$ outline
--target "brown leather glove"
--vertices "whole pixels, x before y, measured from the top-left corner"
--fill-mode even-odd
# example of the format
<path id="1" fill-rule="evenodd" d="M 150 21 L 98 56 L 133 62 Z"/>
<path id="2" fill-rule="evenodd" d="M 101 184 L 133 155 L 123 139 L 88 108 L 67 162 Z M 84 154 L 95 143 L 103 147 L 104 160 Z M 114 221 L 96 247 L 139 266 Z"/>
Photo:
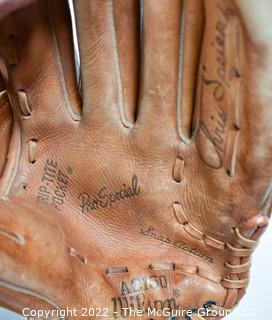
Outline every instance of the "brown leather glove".
<path id="1" fill-rule="evenodd" d="M 2 72 L 7 75 L 8 89 L 15 116 L 8 160 L 0 182 L 0 303 L 20 313 L 25 308 L 55 310 L 68 307 L 78 314 L 66 313 L 66 319 L 130 319 L 165 318 L 159 310 L 194 310 L 178 319 L 204 319 L 203 307 L 217 318 L 227 309 L 235 306 L 243 295 L 248 282 L 251 255 L 271 213 L 272 134 L 271 125 L 272 81 L 270 0 L 265 0 L 257 7 L 250 1 L 210 0 L 204 1 L 154 0 L 135 1 L 119 0 L 75 0 L 76 20 L 81 62 L 82 100 L 78 94 L 74 63 L 74 52 L 69 13 L 66 1 L 42 0 L 3 19 L 0 24 L 0 54 L 5 63 Z M 137 317 L 129 313 L 128 307 L 140 310 Z"/>

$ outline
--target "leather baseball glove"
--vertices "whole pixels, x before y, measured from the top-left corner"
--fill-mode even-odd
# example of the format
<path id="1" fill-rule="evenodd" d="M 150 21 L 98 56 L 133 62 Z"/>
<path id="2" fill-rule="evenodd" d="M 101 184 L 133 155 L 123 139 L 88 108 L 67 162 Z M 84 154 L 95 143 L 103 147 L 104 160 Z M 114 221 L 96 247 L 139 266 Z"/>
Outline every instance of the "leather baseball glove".
<path id="1" fill-rule="evenodd" d="M 79 94 L 74 63 L 74 49 L 68 3 L 62 0 L 40 0 L 1 19 L 0 27 L 0 49 L 2 73 L 13 111 L 14 118 L 7 157 L 0 182 L 0 304 L 34 319 L 38 318 L 37 310 L 43 310 L 42 319 L 61 319 L 61 311 L 66 310 L 65 319 L 163 319 L 168 309 L 180 319 L 206 319 L 206 313 L 214 319 L 220 318 L 240 300 L 248 284 L 250 259 L 259 238 L 266 227 L 271 210 L 272 136 L 272 63 L 271 2 L 267 0 L 256 2 L 249 0 L 192 0 L 188 1 L 170 0 L 75 0 L 74 4 L 81 65 L 82 95 Z"/>

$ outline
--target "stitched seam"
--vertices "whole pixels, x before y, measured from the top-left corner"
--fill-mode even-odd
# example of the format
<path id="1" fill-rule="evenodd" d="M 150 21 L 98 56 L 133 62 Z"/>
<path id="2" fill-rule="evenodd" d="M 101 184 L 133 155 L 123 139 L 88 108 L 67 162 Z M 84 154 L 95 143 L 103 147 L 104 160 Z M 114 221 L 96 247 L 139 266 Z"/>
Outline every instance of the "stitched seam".
<path id="1" fill-rule="evenodd" d="M 78 262 L 83 265 L 88 263 L 88 259 L 84 256 L 78 253 L 74 248 L 71 247 L 67 250 L 69 250 L 69 253 L 68 254 Z"/>
<path id="2" fill-rule="evenodd" d="M 227 289 L 235 288 L 240 289 L 246 287 L 248 283 L 248 278 L 245 274 L 245 278 L 237 280 L 231 278 L 231 275 L 241 275 L 248 272 L 248 268 L 250 267 L 250 263 L 245 261 L 244 259 L 248 259 L 252 255 L 255 248 L 258 243 L 256 240 L 252 240 L 251 238 L 247 238 L 242 235 L 237 227 L 234 229 L 236 238 L 235 244 L 231 245 L 232 244 L 222 242 L 209 236 L 202 232 L 197 228 L 190 224 L 184 212 L 182 211 L 186 223 L 181 224 L 175 213 L 178 222 L 188 234 L 197 240 L 201 240 L 201 233 L 202 235 L 202 241 L 207 245 L 211 247 L 215 248 L 219 250 L 226 250 L 230 252 L 231 257 L 236 257 L 241 259 L 241 262 L 233 265 L 227 263 L 227 267 L 233 271 L 231 272 L 226 272 L 229 274 L 223 278 L 221 282 L 222 286 Z M 215 245 L 206 241 L 204 239 L 209 239 L 210 241 L 214 241 Z M 178 204 L 179 203 L 175 203 L 175 207 L 173 205 L 174 212 L 176 211 L 175 208 Z M 192 229 L 188 228 L 190 225 Z M 249 267 L 245 269 L 246 265 Z M 225 269 L 228 271 L 228 268 Z"/>
<path id="3" fill-rule="evenodd" d="M 23 235 L 20 235 L 12 231 L 7 230 L 0 227 L 0 236 L 2 236 L 6 238 L 15 242 L 20 245 L 24 245 L 25 243 L 25 239 Z"/>
<path id="4" fill-rule="evenodd" d="M 189 222 L 183 210 L 182 211 L 183 215 L 186 221 L 186 223 L 182 224 L 180 222 L 177 218 L 177 220 L 187 233 L 197 240 L 200 240 L 200 234 L 202 235 L 201 237 L 203 242 L 207 245 L 211 247 L 216 248 L 220 250 L 224 250 L 225 248 L 225 243 L 212 237 L 201 231 L 196 227 Z M 222 245 L 222 248 L 220 248 L 212 246 L 205 242 L 206 237 L 208 237 L 208 239 Z M 198 235 L 197 237 L 192 231 L 191 233 L 190 228 L 186 228 L 189 224 L 195 232 L 199 234 Z M 178 205 L 177 201 L 174 205 Z M 179 206 L 181 206 L 180 203 Z M 175 208 L 174 211 L 175 213 Z"/>
<path id="5" fill-rule="evenodd" d="M 118 103 L 121 120 L 124 126 L 128 128 L 134 127 L 133 126 L 133 124 L 128 121 L 127 120 L 125 116 L 124 107 L 123 92 L 123 88 L 120 69 L 120 64 L 117 46 L 116 34 L 114 17 L 112 0 L 108 0 L 109 10 L 109 17 L 111 33 L 112 42 L 114 59 L 114 66 L 116 78 L 118 89 L 117 88 L 118 94 Z"/>
<path id="6" fill-rule="evenodd" d="M 15 127 L 17 123 L 18 127 L 17 137 L 14 137 L 14 139 L 16 143 L 17 144 L 15 149 L 16 151 L 14 156 L 15 160 L 14 164 L 12 168 L 11 173 L 9 176 L 6 186 L 2 195 L 0 195 L 0 200 L 7 200 L 8 198 L 9 193 L 12 187 L 12 186 L 17 174 L 19 166 L 21 152 L 22 146 L 22 141 L 21 128 L 19 124 L 17 122 L 14 122 L 14 126 L 12 127 Z"/>
<path id="7" fill-rule="evenodd" d="M 75 113 L 71 105 L 70 99 L 68 94 L 64 73 L 59 47 L 57 39 L 53 22 L 51 14 L 48 15 L 50 29 L 54 47 L 55 51 L 56 63 L 58 71 L 62 90 L 64 95 L 65 105 L 67 109 L 69 114 L 74 121 L 78 121 L 82 118 L 81 117 Z M 48 10 L 50 13 L 50 1 L 48 1 Z"/>
<path id="8" fill-rule="evenodd" d="M 24 294 L 43 301 L 55 308 L 60 309 L 62 308 L 54 301 L 48 297 L 41 294 L 35 291 L 21 287 L 9 282 L 2 279 L 0 279 L 0 287 L 2 287 L 11 290 L 15 292 Z"/>
<path id="9" fill-rule="evenodd" d="M 240 60 L 240 28 L 239 23 L 236 19 L 236 32 L 235 36 L 236 46 L 235 69 L 236 75 L 235 85 L 236 87 L 235 94 L 236 94 L 234 104 L 234 113 L 233 126 L 232 131 L 236 131 L 234 133 L 234 137 L 231 138 L 230 145 L 230 159 L 227 159 L 229 163 L 227 163 L 229 172 L 228 172 L 231 177 L 235 175 L 237 158 L 237 154 L 239 142 L 240 128 L 240 105 L 241 87 L 241 83 Z"/>
<path id="10" fill-rule="evenodd" d="M 209 274 L 211 274 L 211 272 L 210 272 L 205 269 L 198 266 L 195 266 L 195 271 L 191 272 L 185 271 L 187 270 L 177 269 L 173 270 L 172 272 L 177 274 L 182 273 L 184 273 L 197 276 L 201 278 L 206 279 L 214 283 L 220 283 L 221 279 L 220 275 L 214 272 L 218 277 L 218 281 L 216 281 L 213 279 L 202 275 L 201 272 L 204 271 L 208 273 Z M 187 265 L 190 266 L 191 268 L 191 265 Z M 220 277 L 220 281 L 219 279 Z"/>
<path id="11" fill-rule="evenodd" d="M 183 132 L 181 121 L 181 111 L 182 105 L 181 101 L 182 91 L 183 71 L 183 53 L 184 45 L 185 37 L 184 39 L 185 20 L 184 22 L 185 18 L 184 1 L 182 4 L 182 14 L 180 24 L 180 33 L 179 54 L 178 73 L 177 94 L 177 123 L 179 136 L 180 138 L 185 144 L 189 144 L 191 140 L 186 137 Z"/>
<path id="12" fill-rule="evenodd" d="M 178 134 L 182 142 L 186 144 L 190 144 L 196 137 L 198 131 L 199 125 L 199 112 L 200 110 L 199 105 L 202 104 L 197 102 L 197 96 L 194 102 L 194 106 L 193 111 L 196 116 L 196 125 L 192 133 L 190 138 L 187 138 L 184 134 L 182 127 L 181 121 L 182 103 L 182 92 L 183 70 L 183 52 L 185 41 L 185 37 L 184 37 L 186 21 L 185 16 L 186 18 L 185 9 L 185 1 L 182 1 L 182 15 L 180 23 L 180 28 L 179 51 L 178 73 L 177 94 L 176 108 L 177 120 L 177 124 Z M 202 99 L 203 93 L 203 86 L 201 86 L 200 95 L 200 99 Z"/>

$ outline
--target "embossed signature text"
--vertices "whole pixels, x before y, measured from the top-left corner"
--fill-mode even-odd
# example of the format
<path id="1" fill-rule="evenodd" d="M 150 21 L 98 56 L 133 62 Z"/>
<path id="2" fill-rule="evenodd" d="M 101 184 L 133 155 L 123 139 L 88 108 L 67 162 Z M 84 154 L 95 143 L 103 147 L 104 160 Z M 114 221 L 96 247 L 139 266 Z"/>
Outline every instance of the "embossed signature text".
<path id="1" fill-rule="evenodd" d="M 103 186 L 97 193 L 93 198 L 89 193 L 81 192 L 78 196 L 80 203 L 79 207 L 81 208 L 82 213 L 86 213 L 91 211 L 95 211 L 101 208 L 111 207 L 114 203 L 122 201 L 128 198 L 135 197 L 139 195 L 140 191 L 140 187 L 138 184 L 138 179 L 135 174 L 132 178 L 130 187 L 125 184 L 122 185 L 119 190 L 115 191 L 109 192 L 107 187 Z"/>

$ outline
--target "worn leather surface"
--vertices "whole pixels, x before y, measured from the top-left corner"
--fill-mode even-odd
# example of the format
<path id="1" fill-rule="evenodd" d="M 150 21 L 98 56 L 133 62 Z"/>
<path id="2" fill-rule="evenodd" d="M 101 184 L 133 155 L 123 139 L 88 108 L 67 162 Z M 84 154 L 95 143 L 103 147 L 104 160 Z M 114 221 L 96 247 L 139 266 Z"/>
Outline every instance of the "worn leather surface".
<path id="1" fill-rule="evenodd" d="M 7 156 L 10 143 L 10 141 L 12 130 L 12 112 L 7 93 L 5 89 L 1 74 L 0 75 L 0 140 L 1 144 L 0 155 L 0 177 L 2 176 L 5 166 L 7 162 Z"/>
<path id="2" fill-rule="evenodd" d="M 142 316 L 126 318 L 147 319 L 146 308 L 199 309 L 205 304 L 233 308 L 244 294 L 247 281 L 250 256 L 271 215 L 272 131 L 271 88 L 272 82 L 270 1 L 263 0 L 258 8 L 250 1 L 209 0 L 205 1 L 151 0 L 138 1 L 116 0 L 74 1 L 81 65 L 82 96 L 78 93 L 74 63 L 74 52 L 69 11 L 66 1 L 40 0 L 1 19 L 0 25 L 0 45 L 1 67 L 14 115 L 7 162 L 0 180 L 0 304 L 18 312 L 25 308 L 41 309 L 76 308 L 80 314 L 66 319 L 85 319 L 82 308 L 105 308 L 104 314 L 89 315 L 86 319 L 118 319 L 123 317 L 121 307 L 144 310 Z"/>
<path id="3" fill-rule="evenodd" d="M 29 5 L 35 1 L 36 0 L 0 0 L 0 9 L 1 7 L 0 15 L 1 20 L 4 16 L 5 17 L 15 11 L 25 7 Z"/>

